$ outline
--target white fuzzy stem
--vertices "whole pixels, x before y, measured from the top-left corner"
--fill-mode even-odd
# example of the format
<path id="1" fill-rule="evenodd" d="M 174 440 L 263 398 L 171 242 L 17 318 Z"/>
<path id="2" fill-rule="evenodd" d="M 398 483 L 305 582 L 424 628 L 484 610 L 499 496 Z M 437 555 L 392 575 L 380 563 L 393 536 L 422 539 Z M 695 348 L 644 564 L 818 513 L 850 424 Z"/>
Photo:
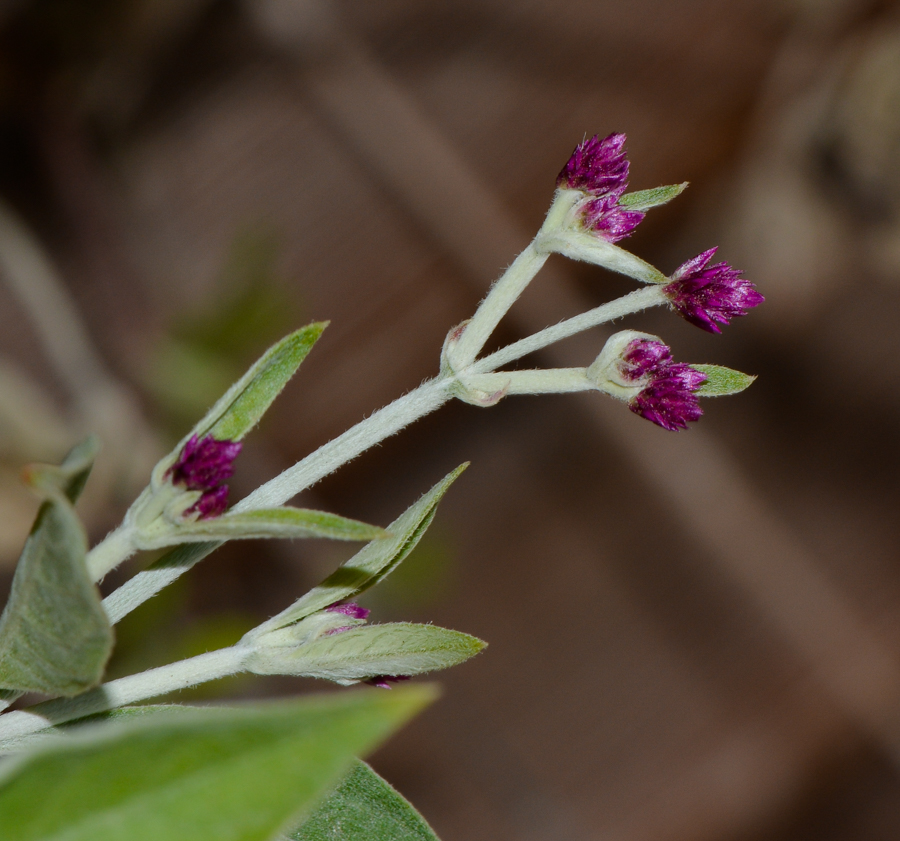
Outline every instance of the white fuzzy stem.
<path id="1" fill-rule="evenodd" d="M 568 368 L 564 369 L 543 369 L 477 374 L 466 377 L 465 386 L 470 389 L 475 389 L 489 394 L 501 392 L 506 395 L 525 394 L 568 393 L 597 389 L 595 385 L 587 379 L 584 368 Z"/>
<path id="2" fill-rule="evenodd" d="M 61 698 L 41 703 L 29 709 L 0 715 L 0 753 L 16 750 L 21 740 L 44 729 L 87 716 L 121 707 L 243 671 L 243 661 L 249 651 L 245 648 L 237 646 L 211 652 L 107 683 L 73 698 Z"/>
<path id="3" fill-rule="evenodd" d="M 453 349 L 450 364 L 457 371 L 464 369 L 473 362 L 501 320 L 543 266 L 550 252 L 538 251 L 533 240 L 518 256 L 501 277 L 496 281 L 470 321 Z"/>
<path id="4" fill-rule="evenodd" d="M 599 325 L 667 302 L 661 286 L 654 285 L 638 289 L 618 299 L 556 324 L 507 346 L 474 363 L 471 370 L 476 373 L 484 373 L 496 370 L 506 364 L 578 333 Z"/>
<path id="5" fill-rule="evenodd" d="M 452 396 L 449 390 L 452 380 L 448 378 L 437 378 L 429 381 L 370 416 L 254 491 L 234 507 L 235 512 L 279 506 L 363 452 L 449 401 Z M 173 582 L 200 560 L 219 546 L 221 541 L 178 546 L 165 556 L 160 564 L 137 574 L 105 599 L 103 605 L 111 622 L 115 624 L 135 608 Z"/>
<path id="6" fill-rule="evenodd" d="M 366 450 L 438 408 L 453 397 L 453 386 L 458 380 L 465 388 L 467 375 L 487 374 L 512 361 L 584 330 L 665 302 L 661 287 L 655 285 L 637 290 L 619 299 L 562 322 L 503 348 L 481 360 L 460 365 L 460 360 L 479 351 L 499 321 L 547 259 L 542 244 L 559 223 L 558 217 L 570 204 L 566 194 L 560 193 L 538 238 L 519 257 L 495 285 L 453 348 L 451 366 L 457 374 L 446 372 L 376 412 L 254 491 L 234 507 L 236 512 L 281 505 Z M 176 547 L 155 566 L 136 575 L 103 601 L 111 622 L 115 623 L 171 583 L 222 543 L 210 542 Z M 580 390 L 571 383 L 565 388 L 560 380 L 555 388 L 545 378 L 543 391 Z M 510 380 L 498 377 L 498 383 Z M 523 393 L 517 388 L 509 393 Z"/>
<path id="7" fill-rule="evenodd" d="M 234 507 L 235 512 L 279 506 L 371 447 L 391 436 L 415 421 L 435 410 L 452 398 L 449 388 L 450 378 L 442 377 L 430 380 L 372 415 L 258 488 Z"/>
<path id="8" fill-rule="evenodd" d="M 109 534 L 89 552 L 86 558 L 87 568 L 92 581 L 99 582 L 109 572 L 136 552 L 136 548 L 132 538 L 132 530 L 123 523 Z"/>

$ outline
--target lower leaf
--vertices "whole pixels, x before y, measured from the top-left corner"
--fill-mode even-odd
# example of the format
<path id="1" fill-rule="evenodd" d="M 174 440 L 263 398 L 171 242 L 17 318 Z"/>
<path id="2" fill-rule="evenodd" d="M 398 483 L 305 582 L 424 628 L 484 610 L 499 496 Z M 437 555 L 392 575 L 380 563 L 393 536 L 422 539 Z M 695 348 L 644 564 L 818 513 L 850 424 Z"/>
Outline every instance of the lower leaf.
<path id="1" fill-rule="evenodd" d="M 408 801 L 365 763 L 359 760 L 347 777 L 318 807 L 303 824 L 286 836 L 289 841 L 409 841 L 438 841 L 437 837 L 423 818 Z"/>

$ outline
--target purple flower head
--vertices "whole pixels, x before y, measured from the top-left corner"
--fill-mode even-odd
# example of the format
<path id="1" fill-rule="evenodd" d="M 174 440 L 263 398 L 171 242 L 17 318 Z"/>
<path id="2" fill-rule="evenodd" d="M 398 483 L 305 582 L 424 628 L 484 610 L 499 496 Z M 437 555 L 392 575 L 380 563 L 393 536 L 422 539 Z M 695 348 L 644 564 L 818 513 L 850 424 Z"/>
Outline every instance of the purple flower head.
<path id="1" fill-rule="evenodd" d="M 341 603 L 332 605 L 324 610 L 330 612 L 345 615 L 355 619 L 366 620 L 371 611 L 353 602 L 347 603 Z"/>
<path id="2" fill-rule="evenodd" d="M 173 483 L 182 485 L 191 490 L 210 490 L 233 475 L 233 463 L 243 447 L 241 443 L 229 441 L 219 441 L 210 436 L 200 439 L 194 434 L 186 443 L 178 459 L 169 471 Z"/>
<path id="3" fill-rule="evenodd" d="M 578 145 L 558 176 L 557 186 L 564 189 L 572 189 L 598 196 L 615 193 L 617 198 L 624 191 L 628 176 L 629 164 L 624 151 L 626 136 L 622 134 L 612 134 L 601 140 L 596 135 Z"/>
<path id="4" fill-rule="evenodd" d="M 356 620 L 366 620 L 371 611 L 353 602 L 333 604 L 323 610 L 326 612 L 346 616 Z M 351 630 L 356 626 L 353 625 L 344 625 L 326 631 L 324 635 L 329 636 Z"/>
<path id="5" fill-rule="evenodd" d="M 672 276 L 672 281 L 665 286 L 664 290 L 672 305 L 687 321 L 709 332 L 721 333 L 718 324 L 729 324 L 731 318 L 742 316 L 765 300 L 751 282 L 741 277 L 740 271 L 723 262 L 708 266 L 717 249 L 712 248 L 681 265 Z"/>
<path id="6" fill-rule="evenodd" d="M 683 363 L 677 363 L 672 359 L 670 349 L 662 343 L 648 339 L 635 339 L 625 348 L 619 368 L 624 379 L 635 383 L 644 382 L 643 388 L 629 402 L 629 408 L 634 412 L 669 431 L 685 429 L 688 423 L 698 420 L 702 414 L 696 392 L 707 378 L 705 374 Z"/>
<path id="7" fill-rule="evenodd" d="M 200 498 L 194 505 L 187 509 L 186 514 L 197 512 L 200 519 L 207 519 L 219 516 L 227 509 L 227 504 L 229 489 L 227 485 L 221 485 L 202 494 Z"/>
<path id="8" fill-rule="evenodd" d="M 619 195 L 615 192 L 591 200 L 585 203 L 581 211 L 581 222 L 585 229 L 605 240 L 612 243 L 616 242 L 630 235 L 645 216 L 644 212 L 629 209 L 618 204 Z"/>
<path id="9" fill-rule="evenodd" d="M 190 490 L 203 491 L 201 498 L 184 513 L 198 512 L 201 520 L 221 515 L 227 507 L 228 489 L 227 485 L 219 484 L 233 475 L 233 462 L 242 449 L 242 443 L 216 440 L 211 435 L 200 439 L 194 434 L 186 443 L 178 459 L 167 474 L 173 483 L 183 486 Z"/>

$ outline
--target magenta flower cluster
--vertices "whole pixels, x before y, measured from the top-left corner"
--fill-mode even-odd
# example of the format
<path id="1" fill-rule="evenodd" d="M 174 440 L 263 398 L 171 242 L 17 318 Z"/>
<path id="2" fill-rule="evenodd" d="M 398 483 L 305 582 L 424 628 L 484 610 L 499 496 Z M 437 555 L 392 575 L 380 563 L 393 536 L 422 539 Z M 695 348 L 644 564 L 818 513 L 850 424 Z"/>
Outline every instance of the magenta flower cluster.
<path id="1" fill-rule="evenodd" d="M 194 434 L 186 443 L 178 459 L 167 474 L 172 482 L 190 490 L 203 492 L 200 498 L 186 513 L 197 512 L 202 520 L 218 516 L 226 510 L 229 490 L 227 484 L 222 484 L 234 474 L 233 462 L 241 451 L 242 443 L 216 440 L 210 435 L 201 439 Z"/>
<path id="2" fill-rule="evenodd" d="M 615 242 L 630 235 L 646 214 L 619 205 L 619 199 L 626 190 L 629 165 L 624 149 L 626 138 L 625 134 L 612 134 L 600 140 L 596 135 L 578 145 L 557 178 L 557 186 L 564 189 L 578 190 L 590 197 L 580 208 L 581 223 L 586 230 L 609 242 Z"/>
<path id="3" fill-rule="evenodd" d="M 696 392 L 707 379 L 706 375 L 686 364 L 674 362 L 669 347 L 660 342 L 649 339 L 636 339 L 627 345 L 619 364 L 619 369 L 625 380 L 635 383 L 645 383 L 639 393 L 629 401 L 629 408 L 637 414 L 670 431 L 686 428 L 688 422 L 696 421 L 703 415 Z"/>
<path id="4" fill-rule="evenodd" d="M 342 615 L 357 620 L 366 620 L 371 611 L 353 602 L 334 604 L 324 610 L 328 612 Z M 326 636 L 341 633 L 352 629 L 355 626 L 346 625 L 334 628 L 326 632 Z"/>
<path id="5" fill-rule="evenodd" d="M 678 268 L 664 290 L 672 306 L 689 322 L 709 332 L 720 333 L 719 324 L 729 324 L 731 318 L 742 316 L 765 300 L 753 283 L 741 277 L 741 273 L 726 263 L 709 264 L 717 249 L 713 248 L 691 259 Z"/>

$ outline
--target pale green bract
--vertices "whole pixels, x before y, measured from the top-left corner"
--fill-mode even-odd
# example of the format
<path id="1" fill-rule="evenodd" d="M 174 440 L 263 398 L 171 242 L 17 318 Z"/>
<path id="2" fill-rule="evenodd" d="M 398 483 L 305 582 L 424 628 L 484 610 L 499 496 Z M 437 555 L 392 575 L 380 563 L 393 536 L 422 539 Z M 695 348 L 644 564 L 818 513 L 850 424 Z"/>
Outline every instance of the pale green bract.
<path id="1" fill-rule="evenodd" d="M 153 549 L 181 543 L 239 539 L 289 538 L 323 538 L 352 541 L 366 541 L 384 538 L 387 533 L 379 527 L 325 512 L 283 506 L 275 509 L 261 509 L 243 512 L 227 513 L 222 516 L 174 525 L 162 523 L 157 531 L 146 529 L 134 539 L 140 549 Z"/>
<path id="2" fill-rule="evenodd" d="M 622 194 L 617 203 L 631 210 L 644 211 L 666 204 L 679 195 L 688 187 L 689 182 L 683 182 L 679 184 L 662 186 L 645 190 Z"/>
<path id="3" fill-rule="evenodd" d="M 391 623 L 359 627 L 327 635 L 299 645 L 290 645 L 281 630 L 255 638 L 254 651 L 244 662 L 245 668 L 258 674 L 283 674 L 325 679 L 347 685 L 378 676 L 413 676 L 457 665 L 477 654 L 485 647 L 485 643 L 470 635 L 435 626 L 407 623 Z M 268 639 L 276 639 L 280 644 L 267 645 Z"/>
<path id="4" fill-rule="evenodd" d="M 755 381 L 756 376 L 746 374 L 726 367 L 708 364 L 693 364 L 689 366 L 705 374 L 707 379 L 696 392 L 699 396 L 706 397 L 726 396 L 738 393 L 749 387 Z"/>

